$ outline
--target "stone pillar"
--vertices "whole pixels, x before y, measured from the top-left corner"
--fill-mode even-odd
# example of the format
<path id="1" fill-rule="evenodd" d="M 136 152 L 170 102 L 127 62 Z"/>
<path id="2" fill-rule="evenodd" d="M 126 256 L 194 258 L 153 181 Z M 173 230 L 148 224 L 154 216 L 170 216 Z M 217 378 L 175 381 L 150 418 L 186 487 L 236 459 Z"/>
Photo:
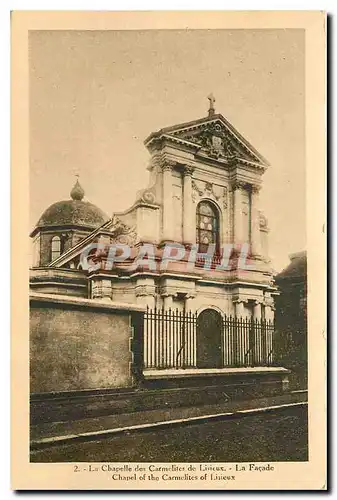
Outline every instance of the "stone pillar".
<path id="1" fill-rule="evenodd" d="M 268 321 L 274 321 L 274 306 L 270 305 L 265 305 L 265 319 Z"/>
<path id="2" fill-rule="evenodd" d="M 260 321 L 262 317 L 261 303 L 259 301 L 255 301 L 253 311 L 253 318 L 254 320 L 258 320 Z"/>
<path id="3" fill-rule="evenodd" d="M 184 172 L 183 183 L 183 240 L 184 244 L 192 244 L 195 240 L 195 227 L 193 214 L 194 208 L 193 204 L 192 181 L 193 168 L 189 166 L 185 166 Z"/>
<path id="4" fill-rule="evenodd" d="M 137 304 L 141 305 L 153 311 L 155 307 L 156 303 L 156 291 L 154 281 L 153 279 L 138 279 L 135 289 L 136 300 Z M 143 358 L 146 367 L 148 362 L 148 361 L 151 356 L 150 349 L 151 351 L 151 340 L 149 336 L 149 332 L 151 331 L 151 321 L 145 313 L 144 329 L 143 336 L 144 334 L 143 347 Z"/>
<path id="5" fill-rule="evenodd" d="M 234 229 L 233 234 L 234 232 L 234 245 L 238 245 L 243 243 L 243 227 L 242 204 L 242 191 L 243 187 L 242 183 L 237 183 L 233 186 L 234 198 L 234 214 L 233 221 Z"/>
<path id="6" fill-rule="evenodd" d="M 261 239 L 260 232 L 259 200 L 259 193 L 260 187 L 253 185 L 251 191 L 251 253 L 255 256 L 261 256 Z"/>
<path id="7" fill-rule="evenodd" d="M 195 294 L 187 294 L 185 298 L 185 309 L 186 313 L 191 312 L 189 311 L 193 312 L 194 311 L 193 304 L 193 299 L 195 298 Z"/>
<path id="8" fill-rule="evenodd" d="M 273 329 L 268 328 L 269 323 L 274 321 L 274 310 L 273 299 L 271 298 L 266 302 L 265 307 L 265 319 L 267 323 L 267 332 L 266 345 L 266 352 L 269 353 L 269 358 L 268 356 L 269 363 L 273 364 L 273 357 L 274 359 L 273 351 L 275 347 L 275 337 L 273 331 Z"/>
<path id="9" fill-rule="evenodd" d="M 244 316 L 244 304 L 243 300 L 237 300 L 235 303 L 235 316 L 238 318 L 243 318 Z"/>
<path id="10" fill-rule="evenodd" d="M 164 242 L 169 241 L 174 241 L 173 230 L 173 200 L 172 177 L 172 169 L 175 164 L 176 163 L 166 160 L 162 168 L 163 176 L 163 200 L 162 204 L 163 212 L 162 238 L 160 239 Z"/>
<path id="11" fill-rule="evenodd" d="M 160 361 L 160 366 L 174 366 L 174 361 L 177 354 L 178 345 L 175 341 L 174 330 L 172 327 L 170 328 L 168 323 L 163 323 L 163 328 L 159 328 L 159 341 L 157 344 L 158 354 Z M 173 304 L 173 300 L 174 294 L 169 291 L 163 291 L 161 294 L 163 308 L 166 314 L 174 309 Z"/>
<path id="12" fill-rule="evenodd" d="M 91 298 L 96 300 L 100 300 L 111 301 L 112 299 L 112 284 L 111 280 L 107 279 L 97 278 L 95 278 L 91 280 Z"/>
<path id="13" fill-rule="evenodd" d="M 163 299 L 163 304 L 165 312 L 166 311 L 170 309 L 170 308 L 173 309 L 173 294 L 166 293 L 162 295 Z"/>
<path id="14" fill-rule="evenodd" d="M 197 351 L 196 332 L 196 328 L 193 327 L 193 318 L 192 322 L 188 323 L 187 328 L 187 332 L 189 333 L 190 351 L 190 358 L 189 363 L 190 361 L 191 366 L 196 367 L 197 365 Z M 185 314 L 188 315 L 189 321 L 191 321 L 192 315 L 189 319 L 189 313 L 195 314 L 195 308 L 194 301 L 196 294 L 193 292 L 187 294 L 185 298 Z"/>
<path id="15" fill-rule="evenodd" d="M 156 293 L 154 281 L 153 279 L 143 279 L 138 281 L 135 290 L 137 304 L 149 307 L 152 310 L 155 306 L 155 301 Z"/>

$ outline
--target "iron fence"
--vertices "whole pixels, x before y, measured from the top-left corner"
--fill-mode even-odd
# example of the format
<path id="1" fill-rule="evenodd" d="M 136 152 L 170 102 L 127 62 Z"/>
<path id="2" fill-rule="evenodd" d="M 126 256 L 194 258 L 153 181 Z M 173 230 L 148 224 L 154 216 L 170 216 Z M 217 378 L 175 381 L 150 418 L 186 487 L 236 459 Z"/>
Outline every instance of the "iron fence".
<path id="1" fill-rule="evenodd" d="M 171 368 L 198 368 L 198 345 L 201 341 L 202 335 L 197 313 L 180 311 L 176 309 L 170 309 L 166 310 L 158 308 L 151 309 L 147 308 L 144 319 L 144 343 L 143 348 L 144 368 L 166 369 Z M 222 367 L 240 367 L 271 366 L 273 362 L 273 350 L 274 322 L 269 320 L 248 318 L 238 318 L 225 314 L 222 321 L 221 342 L 220 348 L 222 353 Z"/>

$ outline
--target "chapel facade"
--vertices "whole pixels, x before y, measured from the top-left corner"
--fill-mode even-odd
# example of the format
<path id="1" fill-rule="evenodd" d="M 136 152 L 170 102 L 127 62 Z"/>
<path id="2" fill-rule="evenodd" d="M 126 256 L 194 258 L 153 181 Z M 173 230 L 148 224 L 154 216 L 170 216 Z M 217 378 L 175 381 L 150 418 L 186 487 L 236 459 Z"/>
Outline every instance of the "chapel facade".
<path id="1" fill-rule="evenodd" d="M 268 162 L 222 115 L 215 112 L 214 99 L 210 98 L 208 116 L 193 121 L 164 128 L 149 135 L 144 143 L 150 154 L 148 187 L 138 192 L 134 204 L 128 209 L 109 217 L 96 206 L 84 200 L 84 191 L 78 180 L 71 192 L 71 199 L 55 203 L 44 212 L 31 234 L 34 241 L 35 259 L 31 270 L 30 287 L 34 293 L 80 297 L 91 300 L 134 304 L 167 310 L 171 309 L 198 314 L 207 309 L 214 309 L 220 313 L 237 317 L 274 320 L 274 297 L 277 292 L 268 255 L 268 223 L 259 206 L 259 196 Z M 130 255 L 110 266 L 106 248 L 114 244 L 124 245 L 130 247 Z M 161 266 L 166 244 L 185 248 L 184 258 L 166 263 L 165 269 Z M 156 266 L 144 265 L 135 267 L 135 259 L 143 247 L 153 247 Z M 239 266 L 242 245 L 249 249 L 249 269 Z M 88 247 L 95 249 L 88 255 L 94 265 L 84 270 L 81 257 Z M 219 269 L 224 250 L 231 247 L 227 269 Z M 198 255 L 194 266 L 187 265 L 192 248 L 198 248 Z M 211 244 L 215 250 L 209 264 L 205 268 L 205 256 Z"/>

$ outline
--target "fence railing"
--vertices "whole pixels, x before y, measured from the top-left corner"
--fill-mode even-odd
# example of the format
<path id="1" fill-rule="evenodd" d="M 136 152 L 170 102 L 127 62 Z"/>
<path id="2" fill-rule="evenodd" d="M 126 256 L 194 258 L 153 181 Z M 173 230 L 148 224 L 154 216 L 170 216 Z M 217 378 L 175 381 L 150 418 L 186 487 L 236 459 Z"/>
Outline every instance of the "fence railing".
<path id="1" fill-rule="evenodd" d="M 144 319 L 144 343 L 143 348 L 144 368 L 166 369 L 171 368 L 198 368 L 198 354 L 201 342 L 205 341 L 201 328 L 205 325 L 199 324 L 197 313 L 189 311 L 185 313 L 176 309 L 151 309 L 147 308 Z M 222 367 L 240 367 L 271 366 L 273 362 L 273 348 L 274 322 L 265 319 L 239 318 L 224 314 L 222 322 L 222 329 L 220 337 L 219 332 L 215 332 L 214 339 L 220 339 L 221 345 L 218 346 L 222 354 Z"/>
<path id="2" fill-rule="evenodd" d="M 216 254 L 210 259 L 210 263 L 208 259 L 209 258 L 199 255 L 197 255 L 195 263 L 196 268 L 197 267 L 205 267 L 206 264 L 208 268 L 213 269 L 214 269 L 221 264 L 222 260 L 222 255 Z"/>

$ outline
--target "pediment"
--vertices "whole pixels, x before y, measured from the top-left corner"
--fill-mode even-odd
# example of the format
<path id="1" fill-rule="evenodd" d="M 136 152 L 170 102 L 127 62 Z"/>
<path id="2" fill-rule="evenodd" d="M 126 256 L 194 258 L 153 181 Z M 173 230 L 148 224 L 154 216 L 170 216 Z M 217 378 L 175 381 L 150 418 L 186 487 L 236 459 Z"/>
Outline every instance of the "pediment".
<path id="1" fill-rule="evenodd" d="M 197 153 L 206 155 L 212 158 L 231 161 L 237 158 L 251 162 L 264 168 L 270 164 L 220 113 L 207 118 L 163 129 L 156 133 L 152 134 L 144 143 L 148 146 L 154 140 L 164 137 L 175 142 L 194 148 Z"/>

